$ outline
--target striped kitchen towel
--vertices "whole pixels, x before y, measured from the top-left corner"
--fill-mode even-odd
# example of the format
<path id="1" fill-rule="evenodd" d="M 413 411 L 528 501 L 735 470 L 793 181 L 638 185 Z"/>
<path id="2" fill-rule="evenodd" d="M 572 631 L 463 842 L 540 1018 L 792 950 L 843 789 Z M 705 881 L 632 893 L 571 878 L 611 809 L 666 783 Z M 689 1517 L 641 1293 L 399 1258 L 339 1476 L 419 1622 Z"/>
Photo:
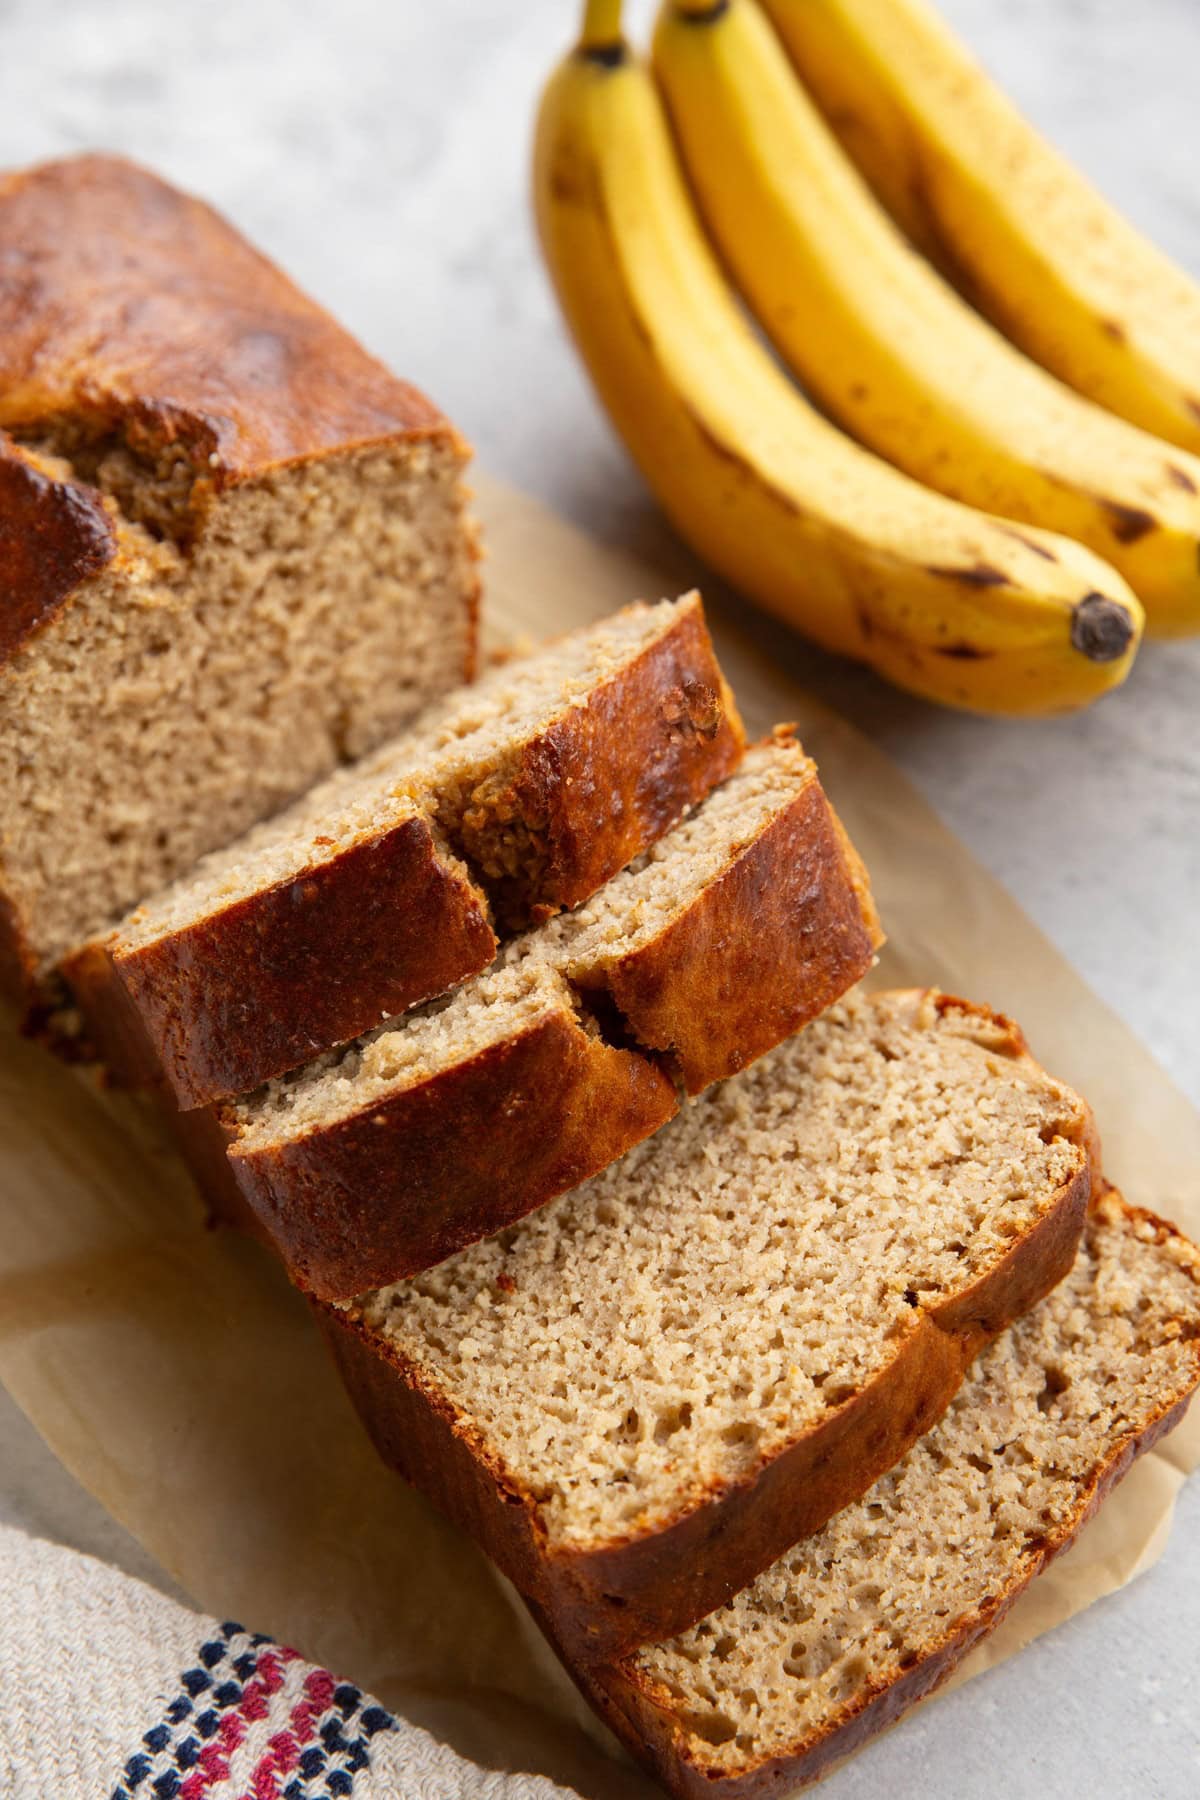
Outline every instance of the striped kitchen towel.
<path id="1" fill-rule="evenodd" d="M 567 1791 L 538 1776 L 500 1774 L 476 1767 L 339 1678 L 259 1633 L 195 1614 L 144 1584 L 79 1553 L 0 1528 L 0 1795 L 5 1800 L 419 1800 L 571 1800 Z"/>

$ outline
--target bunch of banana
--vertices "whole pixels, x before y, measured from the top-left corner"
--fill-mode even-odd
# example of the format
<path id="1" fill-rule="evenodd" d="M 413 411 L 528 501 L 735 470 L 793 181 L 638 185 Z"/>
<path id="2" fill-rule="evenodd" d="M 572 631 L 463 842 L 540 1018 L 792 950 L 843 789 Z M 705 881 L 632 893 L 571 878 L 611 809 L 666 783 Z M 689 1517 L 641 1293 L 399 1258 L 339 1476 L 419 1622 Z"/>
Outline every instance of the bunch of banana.
<path id="1" fill-rule="evenodd" d="M 763 0 L 801 77 L 855 162 L 903 229 L 1008 337 L 1069 384 L 1117 414 L 1175 443 L 1200 453 L 1200 287 L 1129 225 L 1029 124 L 992 83 L 924 0 Z"/>
<path id="2" fill-rule="evenodd" d="M 621 38 L 619 0 L 589 0 L 582 39 L 550 79 L 540 110 L 535 153 L 535 204 L 545 254 L 566 316 L 602 399 L 662 505 L 683 536 L 732 582 L 827 647 L 865 662 L 901 686 L 935 701 L 993 713 L 1041 713 L 1084 705 L 1125 678 L 1141 634 L 1142 608 L 1116 571 L 1069 538 L 980 513 L 931 491 L 855 444 L 811 407 L 758 340 L 731 292 L 693 210 L 654 81 Z"/>
<path id="3" fill-rule="evenodd" d="M 932 488 L 989 512 L 1063 532 L 1092 548 L 1123 575 L 1142 601 L 1151 635 L 1200 629 L 1200 462 L 1086 400 L 1024 355 L 979 316 L 904 238 L 859 176 L 803 89 L 758 0 L 665 0 L 655 33 L 654 66 L 705 223 L 744 296 L 792 369 L 827 412 L 865 445 Z M 810 0 L 788 10 L 809 15 Z"/>

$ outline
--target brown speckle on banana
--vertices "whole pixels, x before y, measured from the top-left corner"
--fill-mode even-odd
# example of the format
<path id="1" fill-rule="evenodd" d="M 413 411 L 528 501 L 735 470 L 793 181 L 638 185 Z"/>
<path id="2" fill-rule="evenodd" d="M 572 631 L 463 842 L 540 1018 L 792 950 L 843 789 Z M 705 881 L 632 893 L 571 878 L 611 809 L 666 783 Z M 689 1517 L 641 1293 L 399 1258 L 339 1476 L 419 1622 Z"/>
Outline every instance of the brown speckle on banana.
<path id="1" fill-rule="evenodd" d="M 1098 495 L 1098 503 L 1111 520 L 1114 537 L 1122 544 L 1129 545 L 1139 541 L 1156 529 L 1157 521 L 1151 513 Z"/>
<path id="2" fill-rule="evenodd" d="M 681 15 L 689 25 L 702 26 L 714 24 L 727 12 L 730 0 L 701 0 L 696 4 L 691 4 L 686 1 L 680 7 Z"/>
<path id="3" fill-rule="evenodd" d="M 981 561 L 975 565 L 960 567 L 930 566 L 928 572 L 934 576 L 956 582 L 972 588 L 1007 587 L 1012 585 L 1011 578 L 1003 571 L 993 565 Z"/>
<path id="4" fill-rule="evenodd" d="M 1001 524 L 997 527 L 1006 535 L 1047 561 L 1053 562 L 1058 561 L 1055 552 L 1046 543 L 1014 526 L 1007 524 Z"/>

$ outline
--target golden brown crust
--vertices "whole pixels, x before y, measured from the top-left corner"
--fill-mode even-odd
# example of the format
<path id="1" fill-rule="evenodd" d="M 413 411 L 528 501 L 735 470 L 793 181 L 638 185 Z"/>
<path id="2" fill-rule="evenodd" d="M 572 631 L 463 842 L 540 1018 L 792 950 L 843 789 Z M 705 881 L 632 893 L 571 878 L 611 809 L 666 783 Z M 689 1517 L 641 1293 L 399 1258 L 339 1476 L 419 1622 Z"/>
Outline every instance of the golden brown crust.
<path id="1" fill-rule="evenodd" d="M 702 894 L 648 945 L 607 966 L 603 984 L 640 1045 L 671 1052 L 689 1094 L 733 1074 L 820 1015 L 868 971 L 882 939 L 871 902 L 861 894 L 846 855 L 846 839 L 816 778 L 784 810 L 776 815 Z"/>
<path id="2" fill-rule="evenodd" d="M 84 155 L 0 176 L 0 427 L 33 436 L 64 422 L 85 436 L 114 439 L 151 465 L 168 450 L 190 464 L 189 532 L 194 533 L 220 490 L 290 464 L 365 445 L 436 438 L 466 451 L 439 412 L 418 391 L 398 380 L 212 209 L 131 163 L 106 155 Z M 78 484 L 31 485 L 27 464 L 0 445 L 0 533 L 10 528 L 22 555 L 30 513 L 40 534 L 35 581 L 14 604 L 0 583 L 0 656 L 9 655 L 116 552 L 98 497 Z"/>
<path id="3" fill-rule="evenodd" d="M 136 951 L 124 952 L 116 939 L 109 982 L 100 981 L 89 947 L 64 970 L 97 1039 L 113 1037 L 104 1014 L 123 983 L 181 1107 L 193 1107 L 246 1092 L 461 981 L 489 964 L 496 948 L 484 892 L 447 860 L 427 819 L 419 817 L 360 840 L 304 874 L 247 896 Z M 599 683 L 587 706 L 575 706 L 525 747 L 516 776 L 505 775 L 506 799 L 492 795 L 488 810 L 536 820 L 545 853 L 519 874 L 482 882 L 509 915 L 543 916 L 586 899 L 735 769 L 744 750 L 742 724 L 719 671 L 699 600 L 625 667 Z M 155 1065 L 141 1060 L 116 1074 L 156 1079 Z M 478 836 L 465 829 L 461 848 L 479 852 Z"/>
<path id="4" fill-rule="evenodd" d="M 175 1110 L 165 1092 L 161 1067 L 138 1013 L 114 971 L 104 940 L 92 939 L 81 946 L 62 965 L 63 977 L 83 1021 L 89 1054 L 102 1064 L 105 1078 L 116 1086 L 154 1089 L 171 1111 Z"/>
<path id="5" fill-rule="evenodd" d="M 39 1027 L 34 1003 L 38 992 L 37 960 L 22 925 L 18 912 L 3 889 L 3 868 L 0 864 L 0 997 L 13 1001 L 20 1008 L 23 1026 L 32 1033 Z"/>
<path id="6" fill-rule="evenodd" d="M 242 1190 L 297 1283 L 322 1298 L 344 1298 L 420 1270 L 497 1230 L 592 1175 L 659 1128 L 679 1107 L 674 1083 L 652 1059 L 606 1043 L 571 1012 L 565 999 L 520 1030 L 465 1061 L 321 1131 L 317 1155 L 305 1140 L 247 1153 L 234 1144 L 230 1159 Z"/>
<path id="7" fill-rule="evenodd" d="M 735 701 L 721 673 L 698 597 L 695 603 L 616 677 L 599 686 L 586 707 L 574 707 L 525 747 L 516 768 L 488 788 L 488 815 L 529 822 L 538 842 L 537 868 L 489 880 L 498 916 L 515 929 L 581 903 L 663 833 L 739 765 L 746 739 Z M 490 858 L 487 821 L 482 815 L 462 821 L 463 852 L 486 871 Z"/>
<path id="8" fill-rule="evenodd" d="M 831 809 L 831 822 L 840 845 L 848 877 L 858 897 L 863 918 L 877 947 L 883 943 L 885 936 L 875 903 L 867 868 L 851 839 L 839 815 Z M 782 731 L 793 735 L 795 727 L 777 727 L 777 734 Z"/>
<path id="9" fill-rule="evenodd" d="M 236 1182 L 227 1154 L 230 1132 L 218 1107 L 207 1107 L 181 1113 L 161 1084 L 154 1092 L 164 1121 L 192 1175 L 207 1212 L 210 1224 L 232 1226 L 271 1248 L 271 1239 L 245 1201 Z"/>
<path id="10" fill-rule="evenodd" d="M 443 416 L 422 394 L 393 375 L 210 207 L 123 158 L 90 153 L 0 177 L 0 416 L 9 429 L 77 412 L 108 418 L 126 412 L 140 443 L 194 443 L 218 488 L 278 466 L 347 447 L 447 431 Z"/>
<path id="11" fill-rule="evenodd" d="M 41 469 L 0 430 L 0 665 L 34 633 L 68 593 L 101 572 L 117 555 L 116 529 L 99 495 L 82 484 L 58 479 Z"/>
<path id="12" fill-rule="evenodd" d="M 251 1089 L 489 966 L 497 947 L 483 897 L 461 867 L 445 855 L 426 817 L 417 814 L 374 836 L 361 838 L 338 855 L 134 951 L 87 944 L 62 969 L 95 1036 L 103 1042 L 113 1038 L 107 1015 L 128 1000 L 139 1019 L 150 1058 L 106 1060 L 117 1078 L 139 1082 L 164 1076 L 184 1109 Z"/>
<path id="13" fill-rule="evenodd" d="M 1060 1190 L 1038 1224 L 973 1286 L 915 1322 L 873 1381 L 827 1418 L 737 1483 L 720 1488 L 666 1528 L 613 1548 L 550 1550 L 536 1503 L 491 1456 L 472 1428 L 394 1347 L 342 1310 L 320 1307 L 322 1323 L 352 1397 L 384 1457 L 477 1540 L 535 1607 L 558 1643 L 584 1662 L 610 1662 L 638 1644 L 668 1638 L 696 1623 L 871 1486 L 944 1413 L 980 1348 L 1027 1311 L 1066 1275 L 1073 1263 L 1087 1211 L 1090 1176 L 1086 1165 Z"/>
<path id="14" fill-rule="evenodd" d="M 641 1671 L 628 1665 L 588 1666 L 556 1647 L 581 1690 L 628 1748 L 677 1800 L 772 1800 L 817 1781 L 830 1767 L 892 1724 L 951 1674 L 975 1644 L 999 1624 L 1022 1592 L 1072 1542 L 1134 1462 L 1180 1423 L 1200 1378 L 1200 1340 L 1193 1340 L 1192 1372 L 1176 1398 L 1167 1402 L 1147 1425 L 1119 1441 L 1081 1489 L 1075 1511 L 1028 1551 L 1019 1571 L 1006 1587 L 948 1628 L 941 1642 L 895 1680 L 879 1682 L 854 1698 L 820 1730 L 786 1752 L 736 1774 L 722 1775 L 704 1768 L 689 1754 L 688 1739 L 672 1715 L 671 1698 Z M 1166 1239 L 1180 1235 L 1154 1216 L 1125 1208 L 1127 1214 L 1145 1219 Z M 533 1609 L 547 1636 L 555 1644 L 553 1628 Z"/>

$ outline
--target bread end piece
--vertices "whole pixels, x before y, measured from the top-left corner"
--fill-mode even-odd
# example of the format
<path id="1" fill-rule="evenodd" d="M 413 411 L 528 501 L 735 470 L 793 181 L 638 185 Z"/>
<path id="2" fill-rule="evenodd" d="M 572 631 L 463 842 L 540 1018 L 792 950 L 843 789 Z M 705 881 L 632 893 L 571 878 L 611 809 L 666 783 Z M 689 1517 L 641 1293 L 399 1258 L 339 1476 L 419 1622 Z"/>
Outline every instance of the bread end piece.
<path id="1" fill-rule="evenodd" d="M 97 1031 L 105 1035 L 108 1006 L 138 1015 L 149 1058 L 123 1072 L 134 1081 L 156 1076 L 156 1062 L 183 1110 L 245 1091 L 351 1037 L 387 1016 L 401 1013 L 489 966 L 498 947 L 483 897 L 458 860 L 446 854 L 426 816 L 416 811 L 385 832 L 362 837 L 332 862 L 317 862 L 302 872 L 137 949 L 109 954 L 103 944 L 86 946 L 64 964 L 64 973 Z M 95 980 L 101 958 L 108 965 L 108 981 Z"/>

